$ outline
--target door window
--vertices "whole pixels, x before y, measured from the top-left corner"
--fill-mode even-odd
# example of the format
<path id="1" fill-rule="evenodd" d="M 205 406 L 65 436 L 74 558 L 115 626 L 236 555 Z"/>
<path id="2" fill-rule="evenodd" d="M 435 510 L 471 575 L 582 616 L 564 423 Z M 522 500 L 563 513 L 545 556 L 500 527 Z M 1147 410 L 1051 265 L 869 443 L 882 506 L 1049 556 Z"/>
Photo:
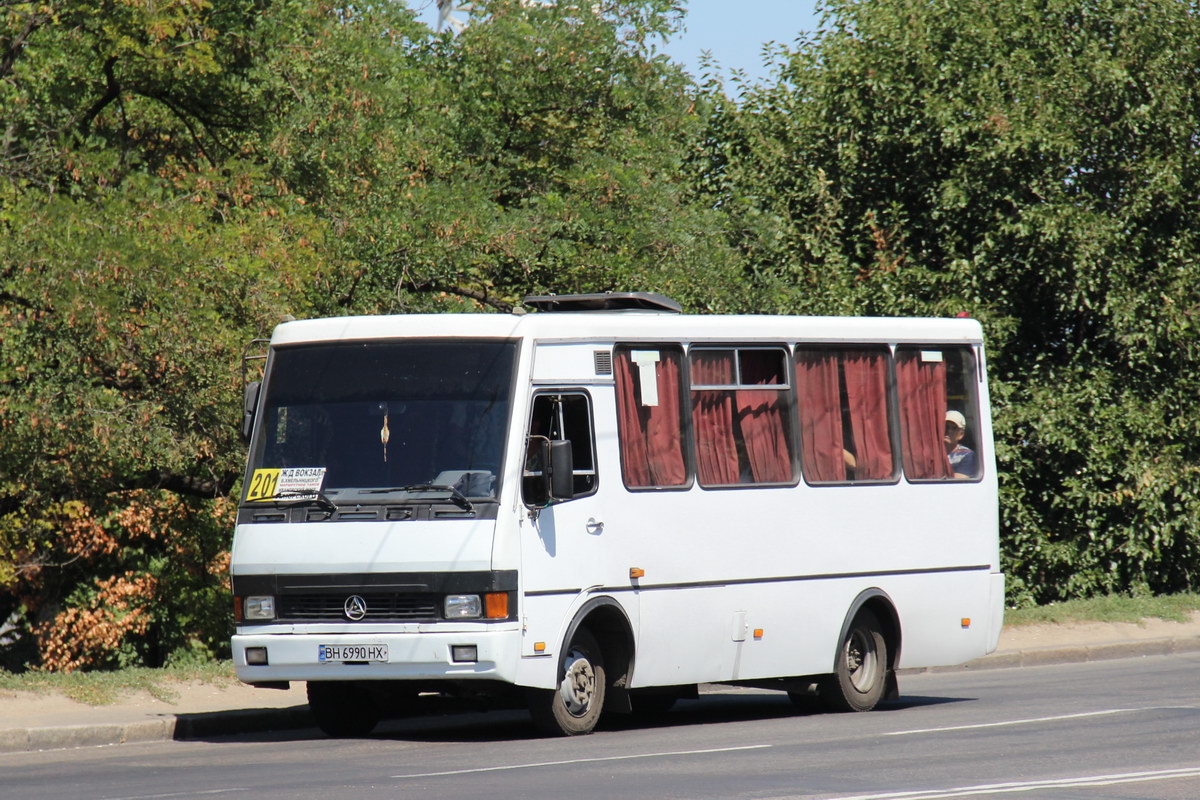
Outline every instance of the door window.
<path id="1" fill-rule="evenodd" d="M 526 460 L 523 477 L 523 496 L 527 505 L 546 505 L 548 500 L 543 477 L 544 442 L 569 440 L 572 447 L 574 496 L 578 497 L 593 494 L 597 486 L 593 427 L 590 398 L 582 392 L 542 393 L 534 397 L 528 432 Z"/>

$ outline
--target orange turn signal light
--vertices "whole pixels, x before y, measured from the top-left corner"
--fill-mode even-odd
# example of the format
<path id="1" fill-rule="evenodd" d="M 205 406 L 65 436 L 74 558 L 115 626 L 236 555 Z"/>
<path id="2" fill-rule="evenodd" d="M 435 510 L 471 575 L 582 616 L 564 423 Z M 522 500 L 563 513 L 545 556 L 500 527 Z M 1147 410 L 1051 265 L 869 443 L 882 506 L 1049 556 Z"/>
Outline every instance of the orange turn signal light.
<path id="1" fill-rule="evenodd" d="M 644 577 L 645 573 L 644 569 L 637 567 L 632 567 L 629 571 L 629 575 L 630 579 L 635 579 L 639 578 Z"/>
<path id="2" fill-rule="evenodd" d="M 508 603 L 508 592 L 499 592 L 497 593 L 489 593 L 484 596 L 485 610 L 485 616 L 489 619 L 504 619 L 509 616 Z"/>
<path id="3" fill-rule="evenodd" d="M 969 628 L 971 624 L 971 618 L 961 618 L 961 627 L 965 629 Z"/>

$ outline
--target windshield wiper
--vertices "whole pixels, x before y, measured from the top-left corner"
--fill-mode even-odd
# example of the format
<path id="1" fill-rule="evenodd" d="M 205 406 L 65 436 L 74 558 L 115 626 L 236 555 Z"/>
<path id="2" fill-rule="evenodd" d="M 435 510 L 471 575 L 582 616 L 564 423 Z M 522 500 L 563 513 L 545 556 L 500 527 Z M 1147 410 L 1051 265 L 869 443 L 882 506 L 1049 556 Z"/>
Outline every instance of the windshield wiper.
<path id="1" fill-rule="evenodd" d="M 260 498 L 251 502 L 270 501 L 276 501 L 276 506 L 287 508 L 310 504 L 315 505 L 330 513 L 335 513 L 340 509 L 334 502 L 321 492 L 314 493 L 310 491 L 296 490 L 291 490 Z M 298 498 L 290 502 L 277 502 L 288 498 Z"/>
<path id="2" fill-rule="evenodd" d="M 474 512 L 474 507 L 470 500 L 455 486 L 440 484 L 416 484 L 403 486 L 386 488 L 363 489 L 362 494 L 382 494 L 398 492 L 429 492 L 433 491 L 449 493 L 451 500 L 465 510 Z"/>

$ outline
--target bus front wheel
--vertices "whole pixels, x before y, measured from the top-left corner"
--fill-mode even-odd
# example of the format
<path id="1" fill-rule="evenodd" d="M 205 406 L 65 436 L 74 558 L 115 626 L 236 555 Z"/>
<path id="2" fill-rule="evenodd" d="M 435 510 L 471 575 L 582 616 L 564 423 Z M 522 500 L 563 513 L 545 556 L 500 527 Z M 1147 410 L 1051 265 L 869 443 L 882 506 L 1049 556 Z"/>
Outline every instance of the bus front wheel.
<path id="1" fill-rule="evenodd" d="M 820 699 L 827 708 L 836 711 L 868 711 L 874 708 L 883 695 L 887 673 L 887 645 L 877 616 L 869 609 L 862 609 L 858 613 L 840 643 L 835 666 L 835 673 L 824 680 L 820 688 Z"/>
<path id="2" fill-rule="evenodd" d="M 605 670 L 600 648 L 590 632 L 582 628 L 577 631 L 562 657 L 560 680 L 557 688 L 550 690 L 529 689 L 529 706 L 535 725 L 543 732 L 552 735 L 578 735 L 590 733 L 595 727 L 603 709 L 605 694 Z"/>

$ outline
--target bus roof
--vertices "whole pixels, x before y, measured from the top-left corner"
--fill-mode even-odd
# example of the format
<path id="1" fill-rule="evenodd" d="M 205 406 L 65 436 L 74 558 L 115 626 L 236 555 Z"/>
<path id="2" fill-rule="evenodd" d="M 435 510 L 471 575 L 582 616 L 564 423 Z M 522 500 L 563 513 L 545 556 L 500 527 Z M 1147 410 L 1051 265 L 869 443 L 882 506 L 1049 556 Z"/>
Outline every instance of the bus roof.
<path id="1" fill-rule="evenodd" d="M 493 338 L 524 339 L 543 342 L 730 342 L 794 342 L 981 343 L 983 330 L 977 320 L 961 318 L 820 317 L 753 315 L 693 315 L 641 310 L 610 311 L 539 312 L 524 314 L 433 314 L 337 317 L 285 322 L 276 327 L 270 343 L 275 346 L 334 341 L 413 338 L 451 339 L 456 338 Z"/>

